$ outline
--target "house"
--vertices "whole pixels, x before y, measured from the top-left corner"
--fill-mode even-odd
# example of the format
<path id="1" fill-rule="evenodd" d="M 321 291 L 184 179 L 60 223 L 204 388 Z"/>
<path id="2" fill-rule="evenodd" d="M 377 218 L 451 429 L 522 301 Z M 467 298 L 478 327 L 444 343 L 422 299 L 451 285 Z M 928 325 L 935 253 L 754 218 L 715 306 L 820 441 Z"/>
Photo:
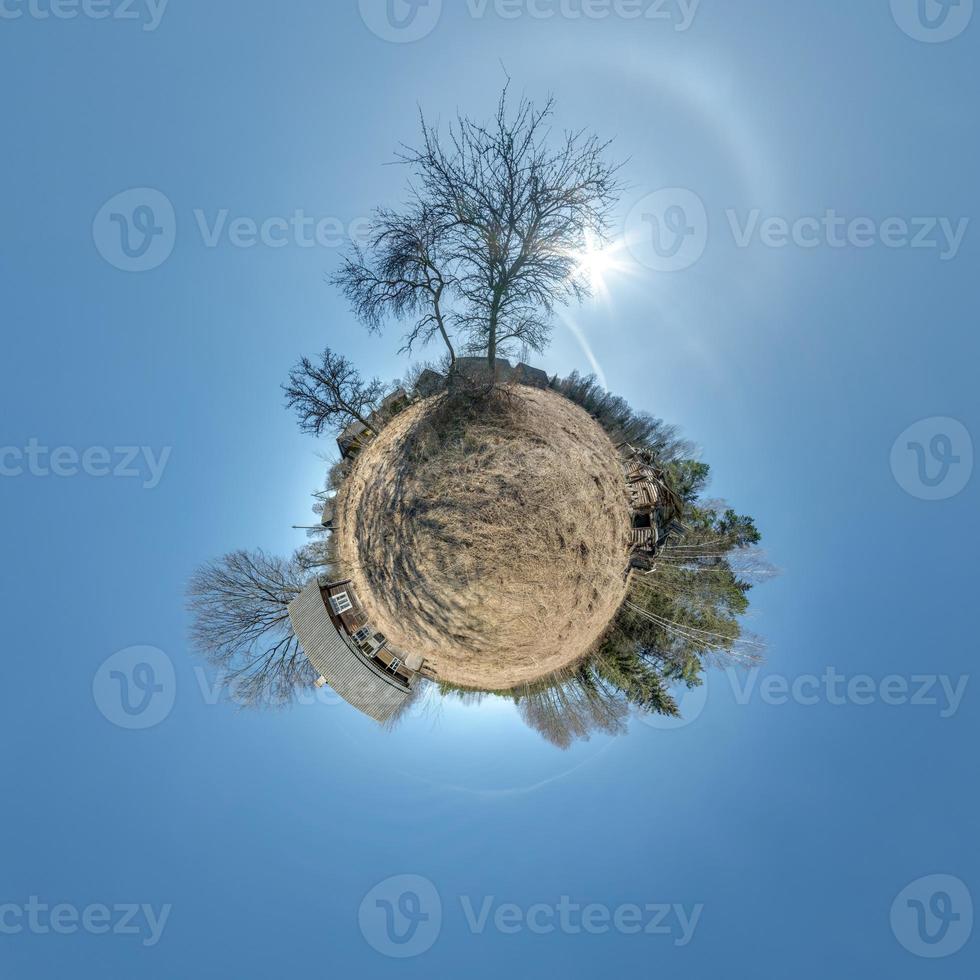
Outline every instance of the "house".
<path id="1" fill-rule="evenodd" d="M 445 376 L 426 367 L 421 373 L 414 387 L 414 391 L 419 397 L 424 398 L 432 397 L 442 391 L 446 384 L 446 380 Z"/>
<path id="2" fill-rule="evenodd" d="M 546 372 L 522 362 L 513 368 L 507 358 L 495 358 L 495 380 L 499 383 L 513 382 L 539 388 L 547 388 L 551 385 Z M 456 370 L 459 375 L 477 383 L 489 383 L 490 373 L 487 357 L 459 357 L 456 362 Z"/>
<path id="3" fill-rule="evenodd" d="M 319 676 L 318 687 L 327 684 L 351 705 L 380 723 L 388 722 L 404 707 L 415 689 L 424 663 L 420 658 L 406 657 L 389 648 L 385 637 L 371 627 L 350 581 L 323 586 L 314 578 L 287 607 L 293 630 L 306 656 Z"/>
<path id="4" fill-rule="evenodd" d="M 371 420 L 377 419 L 383 423 L 406 408 L 412 401 L 404 388 L 398 387 L 382 400 L 376 412 L 372 413 Z"/>
<path id="5" fill-rule="evenodd" d="M 623 464 L 627 492 L 632 510 L 631 543 L 634 566 L 651 568 L 653 559 L 671 540 L 682 535 L 685 529 L 681 521 L 684 509 L 684 501 L 669 484 L 667 474 L 656 466 L 650 451 L 636 449 L 627 443 L 617 445 Z"/>
<path id="6" fill-rule="evenodd" d="M 522 362 L 515 367 L 513 374 L 513 379 L 519 383 L 534 387 L 545 389 L 550 386 L 549 378 L 546 372 L 540 369 L 532 367 Z"/>
<path id="7" fill-rule="evenodd" d="M 489 384 L 491 380 L 488 358 L 484 356 L 468 356 L 457 358 L 455 364 L 455 375 L 475 383 Z M 509 360 L 505 358 L 495 358 L 494 381 L 501 383 L 511 380 L 514 372 Z"/>
<path id="8" fill-rule="evenodd" d="M 360 420 L 355 420 L 337 438 L 338 447 L 343 458 L 349 458 L 355 455 L 372 437 L 370 430 Z"/>
<path id="9" fill-rule="evenodd" d="M 369 415 L 367 420 L 370 424 L 370 428 L 359 420 L 353 421 L 336 439 L 342 458 L 351 458 L 365 446 L 383 426 L 387 422 L 410 404 L 411 400 L 404 388 L 399 387 L 383 399 L 376 410 Z"/>

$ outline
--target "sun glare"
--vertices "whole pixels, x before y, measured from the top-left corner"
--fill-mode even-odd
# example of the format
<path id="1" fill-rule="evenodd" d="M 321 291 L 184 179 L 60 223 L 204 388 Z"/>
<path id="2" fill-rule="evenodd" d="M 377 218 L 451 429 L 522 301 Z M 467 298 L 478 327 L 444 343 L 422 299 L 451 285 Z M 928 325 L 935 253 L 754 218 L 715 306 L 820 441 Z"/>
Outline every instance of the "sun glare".
<path id="1" fill-rule="evenodd" d="M 605 295 L 608 291 L 608 279 L 613 273 L 624 271 L 626 266 L 618 256 L 626 244 L 620 241 L 603 245 L 590 238 L 587 242 L 584 250 L 576 256 L 579 272 L 588 281 L 595 295 Z"/>

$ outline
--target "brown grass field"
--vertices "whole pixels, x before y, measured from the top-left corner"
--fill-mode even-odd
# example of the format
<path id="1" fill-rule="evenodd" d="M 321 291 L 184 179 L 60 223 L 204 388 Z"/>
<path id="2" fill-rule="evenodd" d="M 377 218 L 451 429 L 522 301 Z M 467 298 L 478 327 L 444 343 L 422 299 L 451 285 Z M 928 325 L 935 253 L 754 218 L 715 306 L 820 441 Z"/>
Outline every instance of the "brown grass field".
<path id="1" fill-rule="evenodd" d="M 371 619 L 396 649 L 424 656 L 441 681 L 482 690 L 506 690 L 546 676 L 581 660 L 602 636 L 625 596 L 630 516 L 621 467 L 612 444 L 600 426 L 577 406 L 553 392 L 509 386 L 475 407 L 441 396 L 416 404 L 397 417 L 359 455 L 339 497 L 336 542 L 339 557 Z"/>

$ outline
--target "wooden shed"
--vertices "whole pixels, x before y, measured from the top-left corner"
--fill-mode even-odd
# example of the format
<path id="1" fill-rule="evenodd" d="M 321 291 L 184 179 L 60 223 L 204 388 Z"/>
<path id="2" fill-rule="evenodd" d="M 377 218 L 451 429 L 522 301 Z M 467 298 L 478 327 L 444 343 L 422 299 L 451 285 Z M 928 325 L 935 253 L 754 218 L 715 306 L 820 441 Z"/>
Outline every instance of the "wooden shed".
<path id="1" fill-rule="evenodd" d="M 352 587 L 347 582 L 324 587 L 314 579 L 289 606 L 288 611 L 293 630 L 311 664 L 325 682 L 351 705 L 380 723 L 390 721 L 411 697 L 418 675 L 395 653 L 386 649 L 383 636 L 373 631 L 364 619 Z"/>

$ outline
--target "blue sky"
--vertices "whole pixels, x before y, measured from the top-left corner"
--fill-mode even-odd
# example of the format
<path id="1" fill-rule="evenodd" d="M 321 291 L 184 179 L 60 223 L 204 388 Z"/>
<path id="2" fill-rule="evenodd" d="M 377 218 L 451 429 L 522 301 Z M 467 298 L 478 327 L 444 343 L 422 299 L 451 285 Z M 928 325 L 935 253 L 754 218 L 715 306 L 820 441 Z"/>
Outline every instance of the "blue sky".
<path id="1" fill-rule="evenodd" d="M 3 288 L 2 503 L 6 672 L 2 692 L 6 799 L 0 880 L 0 960 L 4 977 L 263 977 L 275 974 L 469 976 L 823 976 L 829 973 L 974 977 L 979 959 L 965 895 L 978 899 L 974 558 L 978 500 L 971 448 L 980 424 L 977 395 L 978 37 L 972 0 L 952 9 L 897 0 L 822 3 L 453 3 L 419 8 L 355 2 L 88 4 L 6 1 L 0 21 L 0 70 L 4 83 L 0 276 Z M 542 367 L 561 373 L 597 365 L 612 391 L 684 428 L 714 468 L 713 492 L 756 516 L 781 577 L 755 593 L 749 626 L 770 643 L 758 675 L 711 675 L 705 704 L 688 703 L 688 724 L 668 730 L 637 720 L 622 739 L 595 738 L 563 754 L 542 741 L 503 703 L 426 711 L 389 736 L 342 704 L 312 703 L 281 714 L 245 714 L 223 701 L 189 651 L 182 591 L 196 564 L 237 547 L 295 548 L 330 447 L 299 435 L 278 388 L 295 359 L 329 344 L 384 378 L 402 373 L 397 331 L 369 339 L 326 282 L 344 236 L 377 205 L 397 203 L 407 175 L 388 164 L 398 143 L 416 137 L 418 104 L 433 118 L 492 111 L 504 64 L 517 92 L 558 98 L 556 122 L 613 137 L 629 185 L 614 234 L 635 236 L 601 298 L 560 318 Z M 155 725 L 122 712 L 110 672 L 149 661 L 161 686 Z M 150 200 L 161 229 L 146 255 L 127 257 L 107 213 L 129 213 Z M 647 232 L 686 202 L 681 268 L 666 272 Z M 567 905 L 593 906 L 591 931 L 560 918 Z M 36 906 L 64 906 L 57 933 Z M 631 906 L 655 932 L 633 934 Z"/>

